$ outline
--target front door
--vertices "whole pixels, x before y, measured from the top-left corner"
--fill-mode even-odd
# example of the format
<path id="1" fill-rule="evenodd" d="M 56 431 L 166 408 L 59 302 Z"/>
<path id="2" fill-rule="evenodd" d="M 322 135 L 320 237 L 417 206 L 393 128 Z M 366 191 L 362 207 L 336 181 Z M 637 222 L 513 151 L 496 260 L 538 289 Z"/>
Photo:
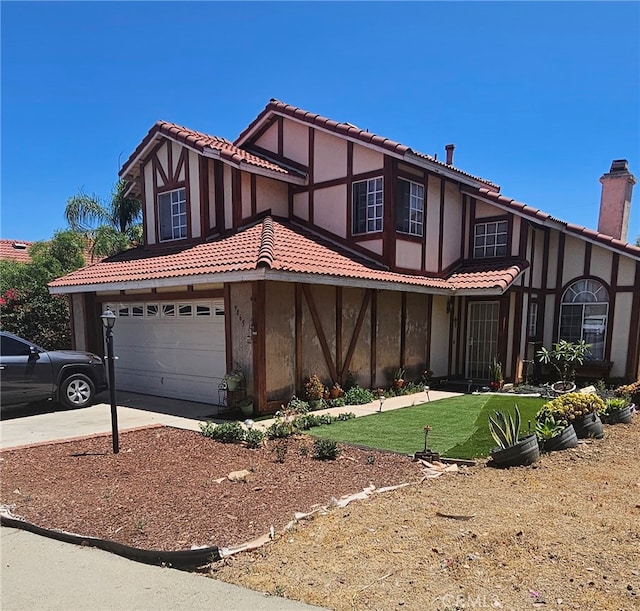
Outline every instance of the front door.
<path id="1" fill-rule="evenodd" d="M 466 376 L 471 379 L 489 379 L 489 367 L 493 358 L 498 352 L 499 306 L 499 302 L 470 302 L 468 309 L 467 367 Z"/>

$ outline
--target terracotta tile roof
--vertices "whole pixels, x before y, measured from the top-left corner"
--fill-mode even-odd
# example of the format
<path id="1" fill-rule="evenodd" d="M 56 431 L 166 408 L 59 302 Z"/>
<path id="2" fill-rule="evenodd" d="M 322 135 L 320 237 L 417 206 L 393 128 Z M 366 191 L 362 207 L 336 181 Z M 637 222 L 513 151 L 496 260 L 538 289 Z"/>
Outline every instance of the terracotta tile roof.
<path id="1" fill-rule="evenodd" d="M 445 293 L 460 289 L 493 289 L 503 292 L 521 271 L 525 265 L 487 266 L 488 276 L 483 276 L 481 269 L 460 271 L 448 279 L 402 274 L 389 271 L 372 261 L 299 227 L 267 217 L 260 222 L 229 235 L 201 244 L 156 250 L 133 249 L 71 273 L 50 283 L 50 287 L 54 289 L 144 281 L 157 281 L 175 278 L 177 284 L 195 276 L 263 270 L 267 279 L 274 273 L 299 274 L 320 278 L 329 283 L 332 279 L 350 279 L 356 287 L 359 281 L 389 283 L 396 285 L 408 285 Z"/>
<path id="2" fill-rule="evenodd" d="M 467 289 L 476 290 L 498 289 L 502 292 L 506 291 L 522 272 L 529 267 L 529 262 L 522 260 L 510 261 L 497 260 L 493 261 L 484 261 L 480 263 L 473 263 L 465 264 L 456 270 L 447 280 L 459 291 Z"/>
<path id="3" fill-rule="evenodd" d="M 9 259 L 27 263 L 32 262 L 28 250 L 34 242 L 28 242 L 16 240 L 0 239 L 0 259 L 5 260 Z"/>
<path id="4" fill-rule="evenodd" d="M 322 116 L 285 103 L 272 98 L 265 108 L 258 116 L 239 136 L 234 143 L 242 147 L 246 136 L 267 116 L 272 113 L 279 113 L 334 132 L 341 135 L 359 140 L 366 143 L 378 146 L 390 152 L 403 156 L 410 154 L 472 179 L 486 184 L 498 190 L 499 186 L 485 179 L 473 175 L 440 161 L 429 155 L 414 150 L 407 146 L 357 127 L 347 122 L 340 123 Z"/>
<path id="5" fill-rule="evenodd" d="M 120 170 L 120 176 L 124 176 L 130 171 L 131 167 L 148 145 L 154 141 L 158 135 L 164 135 L 200 153 L 205 153 L 210 150 L 218 153 L 222 159 L 237 167 L 243 164 L 275 172 L 284 175 L 293 174 L 292 170 L 248 152 L 236 146 L 226 139 L 196 131 L 171 123 L 159 120 L 150 130 Z"/>
<path id="6" fill-rule="evenodd" d="M 473 192 L 486 199 L 503 205 L 523 215 L 543 224 L 547 221 L 551 221 L 565 227 L 566 232 L 603 244 L 624 253 L 629 254 L 637 258 L 640 257 L 640 247 L 622 241 L 582 226 L 562 221 L 542 211 L 510 198 L 506 197 L 491 189 L 479 188 L 481 189 L 466 190 L 473 194 Z"/>

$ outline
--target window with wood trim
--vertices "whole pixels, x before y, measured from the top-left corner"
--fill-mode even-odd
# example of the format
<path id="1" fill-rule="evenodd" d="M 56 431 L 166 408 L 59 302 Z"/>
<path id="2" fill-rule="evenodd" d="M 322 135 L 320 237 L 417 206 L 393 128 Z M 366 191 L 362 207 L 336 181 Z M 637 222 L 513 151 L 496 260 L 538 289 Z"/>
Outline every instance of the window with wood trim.
<path id="1" fill-rule="evenodd" d="M 501 257 L 507 255 L 508 230 L 508 223 L 505 219 L 505 221 L 477 222 L 474 227 L 474 245 L 473 254 L 474 258 Z"/>
<path id="2" fill-rule="evenodd" d="M 396 231 L 422 237 L 423 236 L 424 214 L 424 189 L 423 185 L 407 180 L 399 179 L 397 183 L 396 222 Z"/>
<path id="3" fill-rule="evenodd" d="M 158 206 L 159 228 L 160 241 L 168 241 L 187 238 L 187 219 L 186 196 L 186 189 L 182 188 L 162 193 L 158 195 Z"/>
<path id="4" fill-rule="evenodd" d="M 353 183 L 352 222 L 352 233 L 357 234 L 377 232 L 382 231 L 383 223 L 383 177 L 379 177 Z"/>
<path id="5" fill-rule="evenodd" d="M 589 344 L 590 351 L 589 360 L 603 361 L 605 356 L 605 343 L 607 330 L 609 299 L 608 291 L 603 284 L 594 279 L 581 279 L 570 285 L 565 291 L 561 300 L 560 311 L 559 338 L 572 342 L 583 340 Z"/>

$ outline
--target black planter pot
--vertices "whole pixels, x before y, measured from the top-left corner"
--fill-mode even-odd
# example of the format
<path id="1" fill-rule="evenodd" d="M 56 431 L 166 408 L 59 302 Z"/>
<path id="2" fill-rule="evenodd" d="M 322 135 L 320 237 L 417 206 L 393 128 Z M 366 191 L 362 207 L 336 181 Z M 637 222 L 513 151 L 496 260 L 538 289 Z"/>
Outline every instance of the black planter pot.
<path id="1" fill-rule="evenodd" d="M 547 452 L 558 451 L 573 448 L 578 445 L 578 438 L 575 429 L 573 425 L 569 425 L 558 435 L 548 440 L 544 441 L 542 449 Z"/>
<path id="2" fill-rule="evenodd" d="M 608 424 L 615 424 L 622 423 L 629 424 L 632 420 L 635 407 L 634 405 L 631 405 L 626 408 L 619 410 L 613 411 L 605 416 L 604 422 Z"/>
<path id="3" fill-rule="evenodd" d="M 600 439 L 604 437 L 604 430 L 602 422 L 598 415 L 595 413 L 591 413 L 580 418 L 576 418 L 572 423 L 574 427 L 577 437 L 581 439 L 590 438 Z"/>
<path id="4" fill-rule="evenodd" d="M 487 464 L 495 467 L 504 468 L 514 466 L 523 466 L 532 464 L 539 460 L 540 453 L 536 435 L 534 434 L 521 439 L 513 446 L 502 449 L 497 448 L 491 451 L 491 455 L 492 461 Z"/>

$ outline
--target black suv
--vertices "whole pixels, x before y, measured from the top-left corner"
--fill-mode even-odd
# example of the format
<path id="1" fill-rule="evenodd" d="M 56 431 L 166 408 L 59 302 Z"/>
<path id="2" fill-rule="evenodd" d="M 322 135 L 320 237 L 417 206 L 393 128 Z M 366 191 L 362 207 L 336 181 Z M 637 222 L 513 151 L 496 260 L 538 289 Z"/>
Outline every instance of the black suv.
<path id="1" fill-rule="evenodd" d="M 0 371 L 1 401 L 3 406 L 52 399 L 69 408 L 81 408 L 90 405 L 96 394 L 108 388 L 104 365 L 100 357 L 91 353 L 75 351 L 48 351 L 26 340 L 7 332 L 1 331 L 0 336 Z"/>

